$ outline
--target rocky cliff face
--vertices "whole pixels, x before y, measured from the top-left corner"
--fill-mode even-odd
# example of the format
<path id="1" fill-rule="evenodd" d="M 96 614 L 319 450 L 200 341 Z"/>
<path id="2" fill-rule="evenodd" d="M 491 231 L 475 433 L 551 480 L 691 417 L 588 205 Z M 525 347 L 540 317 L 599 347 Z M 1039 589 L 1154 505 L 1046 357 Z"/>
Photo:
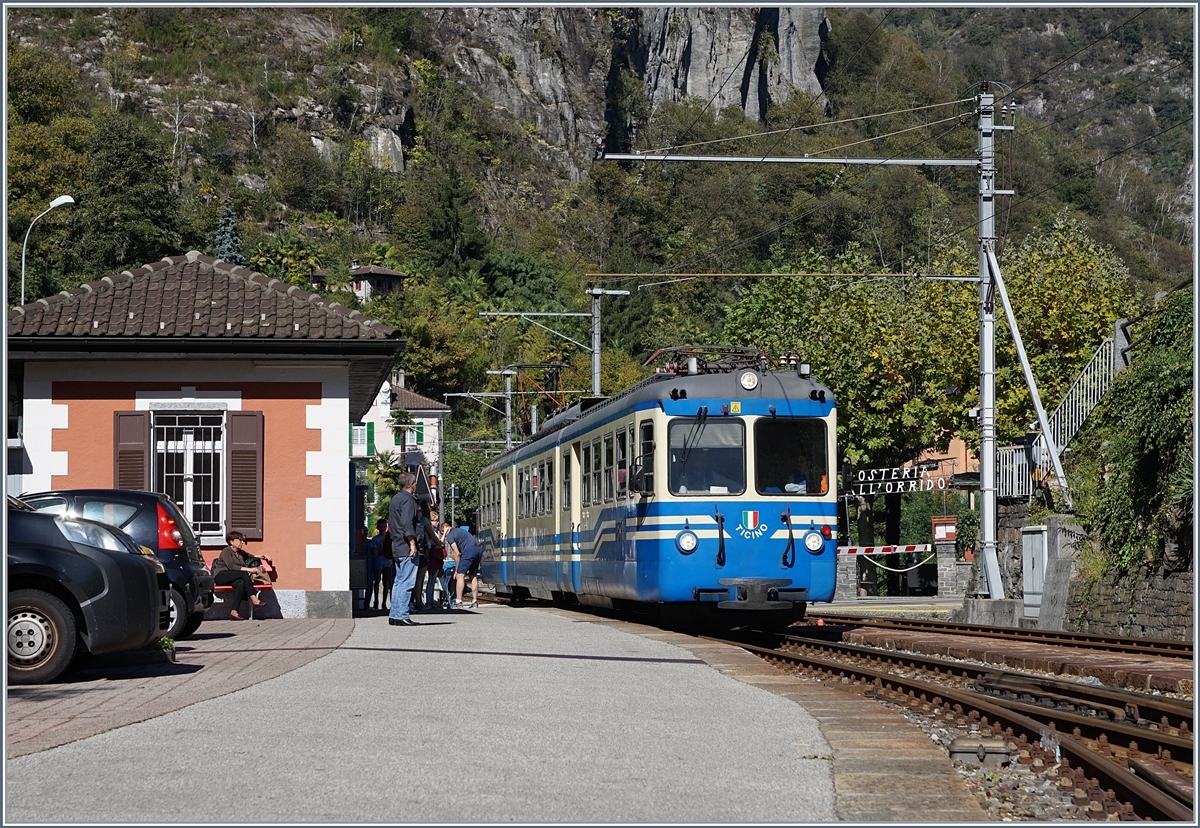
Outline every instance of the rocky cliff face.
<path id="1" fill-rule="evenodd" d="M 527 129 L 539 155 L 562 177 L 576 182 L 592 162 L 608 130 L 606 112 L 610 73 L 615 60 L 630 68 L 643 80 L 651 107 L 696 96 L 709 104 L 710 112 L 737 105 L 751 118 L 762 119 L 769 105 L 787 100 L 794 87 L 818 95 L 823 64 L 821 41 L 827 24 L 821 8 L 651 8 L 626 10 L 574 8 L 449 8 L 424 10 L 431 25 L 432 51 L 444 57 L 474 94 Z M 129 41 L 118 13 L 101 9 L 93 19 L 101 35 L 67 42 L 60 47 L 112 104 L 149 112 L 164 125 L 189 132 L 204 132 L 212 121 L 225 121 L 254 141 L 264 118 L 292 124 L 310 134 L 315 145 L 328 155 L 349 130 L 366 138 L 378 163 L 402 172 L 405 152 L 421 125 L 414 122 L 409 56 L 399 55 L 391 67 L 355 62 L 336 70 L 317 61 L 305 83 L 309 90 L 284 106 L 252 104 L 247 90 L 210 84 L 200 64 L 193 78 L 141 77 L 119 88 L 104 64 L 105 56 L 129 43 L 134 52 L 146 45 Z M 320 55 L 346 34 L 321 12 L 295 9 L 246 9 L 234 27 L 244 32 L 244 48 L 264 56 L 264 67 L 294 80 L 298 73 L 288 68 L 288 54 Z M 316 94 L 334 70 L 358 93 L 351 112 L 334 112 Z M 23 44 L 42 41 L 48 20 L 36 10 L 24 10 L 10 21 L 11 30 Z"/>
<path id="2" fill-rule="evenodd" d="M 595 10 L 551 8 L 498 9 L 448 9 L 428 12 L 434 23 L 434 38 L 451 58 L 466 84 L 481 97 L 529 129 L 543 156 L 565 169 L 574 182 L 593 157 L 595 144 L 604 131 L 604 89 L 611 53 L 608 28 L 601 12 Z"/>
<path id="3" fill-rule="evenodd" d="M 625 22 L 625 38 L 613 37 L 613 15 L 594 9 L 448 9 L 429 12 L 439 47 L 451 56 L 465 83 L 478 94 L 531 129 L 544 156 L 565 168 L 574 182 L 590 162 L 605 132 L 606 80 L 613 60 L 626 62 L 644 82 L 651 107 L 698 96 L 715 112 L 732 105 L 741 108 L 751 119 L 762 120 L 770 104 L 786 101 L 794 89 L 820 95 L 818 73 L 825 66 L 820 43 L 827 26 L 823 8 L 784 8 L 762 9 L 651 8 L 635 10 Z"/>
<path id="4" fill-rule="evenodd" d="M 740 107 L 751 119 L 762 120 L 769 105 L 786 101 L 794 88 L 816 95 L 822 92 L 817 73 L 824 63 L 820 39 L 827 29 L 824 10 L 816 7 L 753 8 L 651 8 L 637 11 L 636 36 L 629 53 L 645 84 L 652 106 L 693 96 L 708 102 L 710 110 L 718 112 L 729 105 Z"/>

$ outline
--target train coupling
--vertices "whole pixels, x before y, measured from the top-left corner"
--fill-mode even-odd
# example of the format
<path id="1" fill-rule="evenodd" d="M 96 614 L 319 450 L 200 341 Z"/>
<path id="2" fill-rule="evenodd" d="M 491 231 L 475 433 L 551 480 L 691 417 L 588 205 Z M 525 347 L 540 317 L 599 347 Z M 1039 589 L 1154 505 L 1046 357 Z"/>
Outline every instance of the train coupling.
<path id="1" fill-rule="evenodd" d="M 753 610 L 790 610 L 795 602 L 804 602 L 807 598 L 808 589 L 784 589 L 792 584 L 791 579 L 729 578 L 720 578 L 717 583 L 728 588 L 727 594 L 731 600 L 722 600 L 717 603 L 718 609 Z"/>

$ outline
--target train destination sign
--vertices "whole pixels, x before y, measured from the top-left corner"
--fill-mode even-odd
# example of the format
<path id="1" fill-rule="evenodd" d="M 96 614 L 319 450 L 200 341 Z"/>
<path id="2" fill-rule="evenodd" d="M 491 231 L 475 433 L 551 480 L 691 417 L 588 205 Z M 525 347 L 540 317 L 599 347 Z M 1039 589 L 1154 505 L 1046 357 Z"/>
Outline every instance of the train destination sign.
<path id="1" fill-rule="evenodd" d="M 933 478 L 929 470 L 916 467 L 898 467 L 883 469 L 865 469 L 856 471 L 853 483 L 853 493 L 860 496 L 895 493 L 905 493 L 923 491 L 943 490 L 947 488 L 947 481 L 945 477 Z"/>

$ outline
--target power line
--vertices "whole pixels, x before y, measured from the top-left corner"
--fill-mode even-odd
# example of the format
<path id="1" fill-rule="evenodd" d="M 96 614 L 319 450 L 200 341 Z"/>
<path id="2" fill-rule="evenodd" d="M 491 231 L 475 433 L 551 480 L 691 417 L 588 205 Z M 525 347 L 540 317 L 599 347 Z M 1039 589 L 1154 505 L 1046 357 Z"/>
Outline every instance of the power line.
<path id="1" fill-rule="evenodd" d="M 731 251 L 740 249 L 799 221 L 811 214 L 815 210 L 828 205 L 864 185 L 873 178 L 878 170 L 868 170 L 866 175 L 855 185 L 798 214 L 787 220 L 779 223 L 768 229 L 742 240 L 709 253 L 704 256 L 684 264 L 672 267 L 670 271 L 662 270 L 657 271 L 666 275 L 672 275 L 682 268 L 691 266 L 714 259 L 718 256 L 722 256 Z M 1011 89 L 1001 98 L 997 99 L 997 103 L 1005 99 L 1010 98 L 1019 90 L 1036 82 L 1062 66 L 1074 57 L 1107 38 L 1111 37 L 1150 9 L 1143 9 L 1113 29 L 1077 50 L 1067 57 L 1042 72 Z M 948 130 L 940 134 L 927 139 L 910 148 L 909 153 L 933 141 L 937 141 L 953 130 Z M 859 52 L 888 18 L 893 10 L 889 10 L 887 14 L 882 18 L 868 37 L 864 40 Z M 737 187 L 741 187 L 757 168 L 757 162 L 738 182 Z M 717 209 L 711 212 L 715 214 L 725 207 L 731 197 L 727 194 Z M 972 225 L 961 230 L 956 230 L 952 235 L 964 232 L 976 225 Z M 656 275 L 653 270 L 637 278 Z M 781 138 L 772 146 L 771 151 L 781 142 Z M 1120 152 L 1134 148 L 1130 147 Z M 1113 157 L 1121 153 L 1115 153 Z M 769 150 L 767 155 L 772 154 Z"/>
<path id="2" fill-rule="evenodd" d="M 766 137 L 774 135 L 796 131 L 842 125 L 900 114 L 911 114 L 928 109 L 938 108 L 970 102 L 974 99 L 968 98 L 959 100 L 897 110 L 876 114 L 806 125 L 796 125 L 783 129 L 749 134 L 686 144 L 675 145 L 656 149 L 646 150 L 646 154 L 664 153 L 669 151 L 743 140 Z"/>
<path id="3" fill-rule="evenodd" d="M 1119 156 L 1193 121 L 1194 117 L 1190 115 L 1177 123 L 1122 149 L 1115 151 L 1091 166 L 1084 168 L 1061 179 L 1055 184 L 1015 202 L 1012 206 L 1019 206 L 1035 199 L 1055 189 L 1063 183 L 1071 180 L 1089 172 L 1093 172 L 1110 160 Z M 950 235 L 956 235 L 975 230 L 979 222 L 974 222 L 953 231 Z"/>

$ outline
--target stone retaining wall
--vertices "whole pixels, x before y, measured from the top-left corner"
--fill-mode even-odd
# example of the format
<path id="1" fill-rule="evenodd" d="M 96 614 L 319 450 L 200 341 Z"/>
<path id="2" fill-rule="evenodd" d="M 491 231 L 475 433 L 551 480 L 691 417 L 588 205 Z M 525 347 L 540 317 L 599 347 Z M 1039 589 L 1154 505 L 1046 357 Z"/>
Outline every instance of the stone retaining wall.
<path id="1" fill-rule="evenodd" d="M 1192 568 L 1182 571 L 1150 570 L 1144 567 L 1134 576 L 1121 576 L 1112 572 L 1099 582 L 1089 585 L 1077 578 L 1071 582 L 1064 628 L 1087 633 L 1129 636 L 1188 641 L 1193 640 L 1194 578 Z"/>

